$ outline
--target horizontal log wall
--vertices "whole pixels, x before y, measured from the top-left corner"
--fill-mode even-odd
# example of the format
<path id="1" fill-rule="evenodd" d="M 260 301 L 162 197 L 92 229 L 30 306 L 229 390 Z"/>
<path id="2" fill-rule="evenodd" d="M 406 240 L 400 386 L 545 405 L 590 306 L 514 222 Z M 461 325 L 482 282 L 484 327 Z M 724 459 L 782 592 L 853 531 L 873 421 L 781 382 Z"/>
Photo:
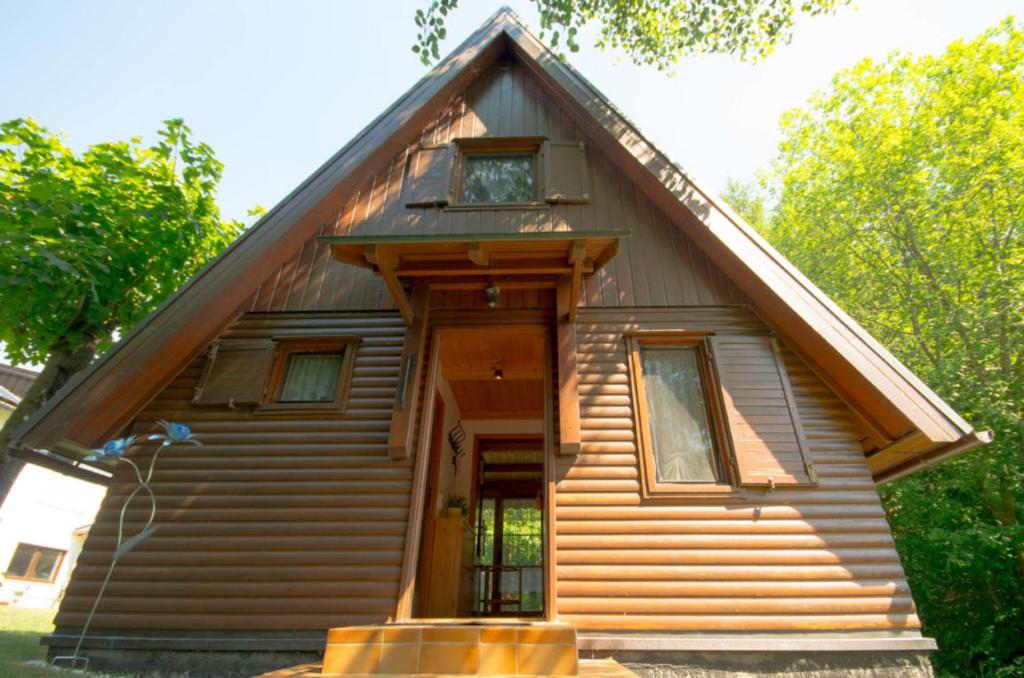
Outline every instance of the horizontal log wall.
<path id="1" fill-rule="evenodd" d="M 225 336 L 232 339 L 311 334 L 353 334 L 361 337 L 345 413 L 278 416 L 253 415 L 249 410 L 193 406 L 190 401 L 203 366 L 204 357 L 191 364 L 137 417 L 133 433 L 158 431 L 157 419 L 188 422 L 203 446 L 176 446 L 160 454 L 153 484 L 159 498 L 158 533 L 119 563 L 93 623 L 95 629 L 322 630 L 331 626 L 383 622 L 395 612 L 412 477 L 411 462 L 391 460 L 386 449 L 405 327 L 398 314 L 247 314 Z M 130 468 L 121 464 L 93 526 L 56 621 L 62 627 L 82 624 L 109 564 L 116 537 L 118 510 L 133 485 Z M 148 514 L 148 502 L 137 498 L 129 511 L 129 535 L 138 531 Z M 152 446 L 131 452 L 131 458 L 146 469 Z"/>
<path id="2" fill-rule="evenodd" d="M 559 459 L 556 492 L 558 608 L 560 618 L 583 629 L 714 631 L 880 630 L 918 628 L 919 622 L 880 502 L 865 464 L 857 430 L 842 402 L 796 357 L 787 351 L 785 358 L 798 409 L 820 479 L 816 488 L 742 492 L 721 499 L 648 499 L 642 498 L 624 332 L 639 329 L 710 330 L 720 334 L 768 331 L 746 308 L 589 310 L 580 312 L 578 327 L 582 454 Z"/>

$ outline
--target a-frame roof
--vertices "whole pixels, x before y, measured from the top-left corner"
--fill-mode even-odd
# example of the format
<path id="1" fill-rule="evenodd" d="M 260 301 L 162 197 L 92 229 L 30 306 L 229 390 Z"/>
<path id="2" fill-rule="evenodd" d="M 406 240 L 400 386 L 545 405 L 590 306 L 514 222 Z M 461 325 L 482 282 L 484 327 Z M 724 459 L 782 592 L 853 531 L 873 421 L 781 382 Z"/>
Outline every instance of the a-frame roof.
<path id="1" fill-rule="evenodd" d="M 18 443 L 30 447 L 80 451 L 116 434 L 173 377 L 243 312 L 243 305 L 262 280 L 303 245 L 330 216 L 338 199 L 353 189 L 361 177 L 395 155 L 435 112 L 502 54 L 511 51 L 560 105 L 573 112 L 591 137 L 654 202 L 748 295 L 760 316 L 801 355 L 850 406 L 875 446 L 868 463 L 876 480 L 887 480 L 986 442 L 989 434 L 975 430 L 725 205 L 702 188 L 652 144 L 596 88 L 544 46 L 509 9 L 503 8 L 317 171 L 95 363 L 74 378 L 17 432 Z"/>

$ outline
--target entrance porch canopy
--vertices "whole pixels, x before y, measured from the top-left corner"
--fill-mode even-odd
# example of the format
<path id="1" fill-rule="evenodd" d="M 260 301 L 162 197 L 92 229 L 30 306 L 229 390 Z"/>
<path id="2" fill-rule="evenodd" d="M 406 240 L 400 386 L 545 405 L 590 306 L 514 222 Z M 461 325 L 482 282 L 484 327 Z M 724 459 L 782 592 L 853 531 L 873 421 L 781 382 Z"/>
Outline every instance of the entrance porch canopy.
<path id="1" fill-rule="evenodd" d="M 413 308 L 401 282 L 403 278 L 465 284 L 524 281 L 546 281 L 552 283 L 565 276 L 571 276 L 574 297 L 569 305 L 570 316 L 573 321 L 583 276 L 597 271 L 618 253 L 620 239 L 629 235 L 621 232 L 559 232 L 422 235 L 324 236 L 318 240 L 330 244 L 333 259 L 371 270 L 382 276 L 397 308 L 408 326 L 413 324 Z"/>

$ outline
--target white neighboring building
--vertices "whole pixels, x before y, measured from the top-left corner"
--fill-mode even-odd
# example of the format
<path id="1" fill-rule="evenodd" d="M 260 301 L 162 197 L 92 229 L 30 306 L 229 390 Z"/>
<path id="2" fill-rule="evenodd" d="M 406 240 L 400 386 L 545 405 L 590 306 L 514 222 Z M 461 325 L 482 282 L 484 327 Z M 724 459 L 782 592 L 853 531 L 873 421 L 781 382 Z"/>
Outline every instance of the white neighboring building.
<path id="1" fill-rule="evenodd" d="M 105 487 L 67 476 L 29 463 L 24 467 L 0 510 L 0 604 L 39 608 L 55 607 L 59 601 L 106 490 Z M 7 419 L 23 392 L 22 383 L 34 373 L 0 364 L 0 426 Z"/>

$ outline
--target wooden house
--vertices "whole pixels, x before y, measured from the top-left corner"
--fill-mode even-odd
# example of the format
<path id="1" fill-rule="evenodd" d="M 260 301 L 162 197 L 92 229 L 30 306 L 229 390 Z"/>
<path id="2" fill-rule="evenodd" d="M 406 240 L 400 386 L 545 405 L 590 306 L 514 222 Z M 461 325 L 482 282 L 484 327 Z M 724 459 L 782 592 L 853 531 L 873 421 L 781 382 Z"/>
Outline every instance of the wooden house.
<path id="1" fill-rule="evenodd" d="M 330 628 L 324 671 L 340 673 L 517 673 L 576 675 L 579 658 L 613 656 L 642 674 L 653 664 L 782 673 L 797 665 L 923 676 L 929 651 L 875 486 L 983 444 L 988 434 L 977 432 L 718 199 L 703 190 L 644 137 L 597 89 L 545 47 L 504 8 L 102 358 L 66 386 L 18 434 L 24 455 L 39 449 L 73 458 L 115 436 L 154 431 L 159 419 L 188 423 L 203 446 L 176 448 L 162 456 L 155 477 L 159 531 L 118 565 L 83 647 L 95 663 L 175 667 L 282 665 L 319 656 Z M 50 653 L 67 654 L 90 610 L 115 547 L 118 511 L 134 476 L 119 466 L 49 637 Z M 465 499 L 467 514 L 449 515 L 449 494 Z M 140 444 L 128 454 L 144 464 L 154 447 Z M 147 508 L 129 508 L 130 524 L 142 524 Z"/>

